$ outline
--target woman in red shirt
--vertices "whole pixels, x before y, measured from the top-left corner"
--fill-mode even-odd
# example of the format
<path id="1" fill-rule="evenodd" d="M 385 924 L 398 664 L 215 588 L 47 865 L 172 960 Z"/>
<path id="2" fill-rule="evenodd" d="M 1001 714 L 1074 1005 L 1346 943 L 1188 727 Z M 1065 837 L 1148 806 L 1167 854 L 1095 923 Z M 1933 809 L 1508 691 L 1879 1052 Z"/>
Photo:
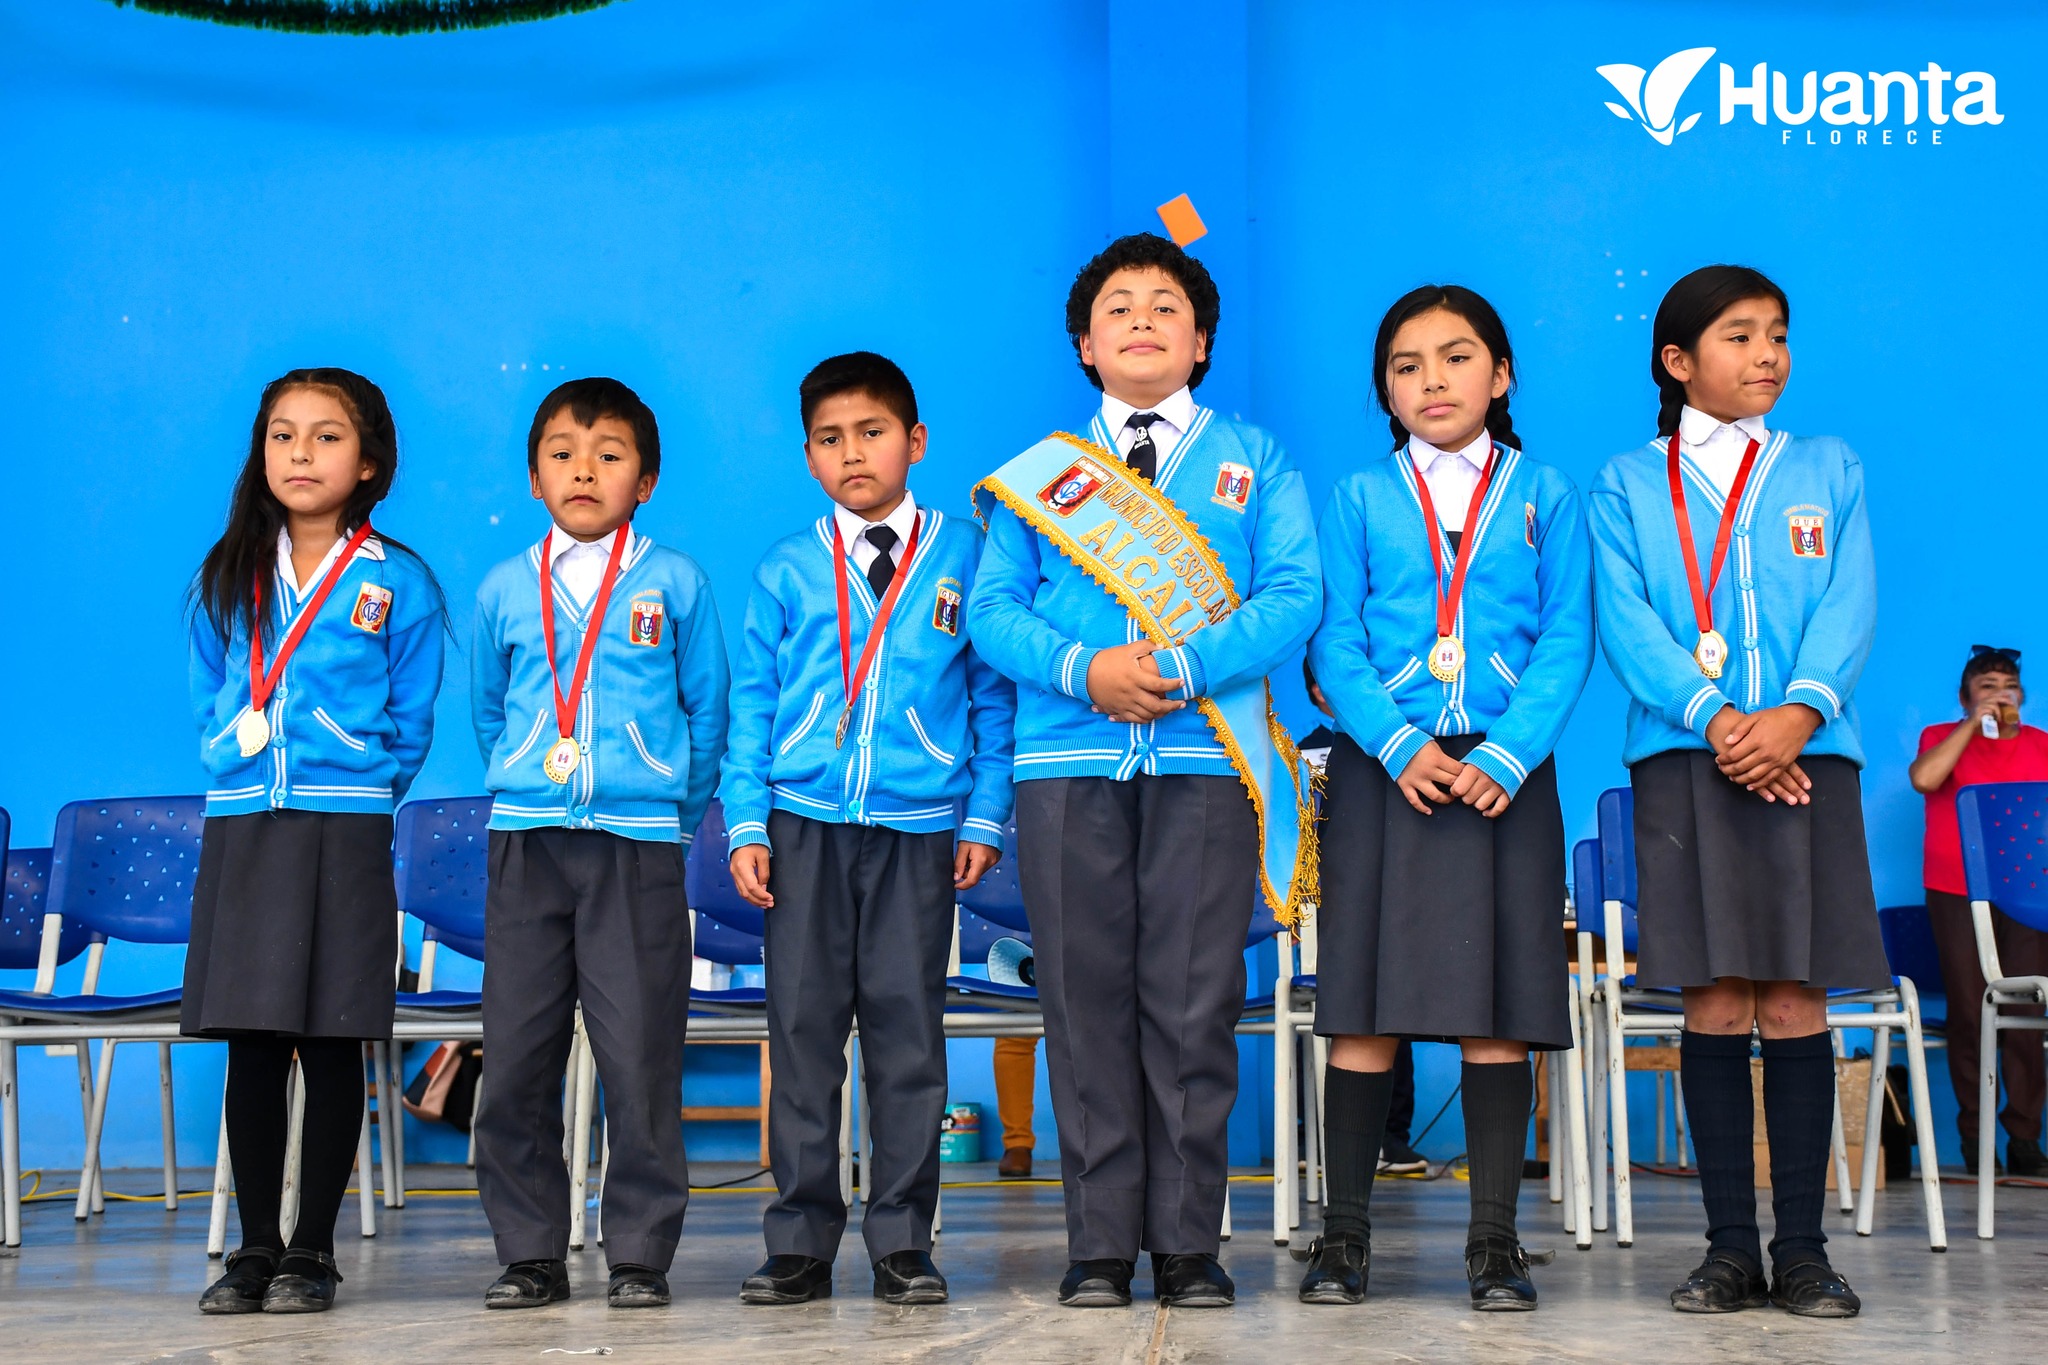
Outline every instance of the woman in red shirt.
<path id="1" fill-rule="evenodd" d="M 1926 727 L 1909 775 L 1913 787 L 1926 796 L 1924 879 L 1927 908 L 1940 955 L 1948 1012 L 1949 1067 L 1959 1106 L 1958 1121 L 1966 1164 L 1975 1173 L 1979 1117 L 1980 1016 L 1986 983 L 1980 970 L 1962 861 L 1955 797 L 1961 787 L 1974 784 L 2048 779 L 2048 732 L 2019 724 L 2018 705 L 2025 699 L 2019 671 L 2019 651 L 1976 645 L 1963 673 L 1959 698 L 1969 714 L 1959 723 Z M 2005 1167 L 2011 1175 L 2037 1177 L 2048 1174 L 2040 1142 L 2044 1099 L 2048 1094 L 2040 1036 L 2013 1030 L 2000 1043 L 2008 1104 L 2000 1119 L 2008 1135 Z M 2009 975 L 2048 975 L 2048 936 L 2022 925 L 1993 907 L 1992 919 L 2001 965 Z"/>

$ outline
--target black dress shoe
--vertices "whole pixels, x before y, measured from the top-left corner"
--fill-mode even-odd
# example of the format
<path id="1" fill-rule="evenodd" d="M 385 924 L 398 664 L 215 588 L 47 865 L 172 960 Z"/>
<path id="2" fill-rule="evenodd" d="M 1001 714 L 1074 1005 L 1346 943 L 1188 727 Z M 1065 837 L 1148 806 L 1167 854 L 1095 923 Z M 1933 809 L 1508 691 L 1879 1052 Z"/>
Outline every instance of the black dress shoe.
<path id="1" fill-rule="evenodd" d="M 740 1293 L 742 1303 L 761 1305 L 788 1305 L 830 1297 L 832 1292 L 832 1266 L 830 1262 L 812 1257 L 794 1254 L 778 1254 L 769 1256 L 758 1270 L 744 1280 Z"/>
<path id="2" fill-rule="evenodd" d="M 1155 1296 L 1159 1302 L 1169 1307 L 1202 1308 L 1228 1307 L 1234 1303 L 1234 1284 L 1213 1254 L 1165 1254 L 1153 1253 Z"/>
<path id="3" fill-rule="evenodd" d="M 265 1294 L 282 1258 L 282 1252 L 260 1247 L 238 1249 L 227 1256 L 222 1277 L 204 1291 L 199 1302 L 200 1312 L 208 1314 L 241 1314 L 261 1311 Z"/>
<path id="4" fill-rule="evenodd" d="M 1770 1293 L 1770 1302 L 1794 1315 L 1818 1318 L 1850 1318 L 1860 1314 L 1860 1299 L 1834 1269 L 1824 1262 L 1808 1261 L 1777 1271 Z"/>
<path id="5" fill-rule="evenodd" d="M 1691 1313 L 1726 1313 L 1765 1306 L 1770 1300 L 1761 1271 L 1732 1253 L 1711 1250 L 1705 1260 L 1682 1285 L 1672 1291 L 1669 1302 L 1676 1311 Z"/>
<path id="6" fill-rule="evenodd" d="M 1529 1259 L 1520 1244 L 1511 1238 L 1488 1236 L 1468 1243 L 1465 1260 L 1472 1308 L 1477 1311 L 1532 1311 L 1538 1307 L 1537 1291 L 1529 1277 Z"/>
<path id="7" fill-rule="evenodd" d="M 1064 1306 L 1087 1308 L 1124 1307 L 1131 1303 L 1130 1283 L 1134 1272 L 1132 1261 L 1110 1258 L 1098 1258 L 1073 1262 L 1059 1288 L 1058 1301 Z"/>
<path id="8" fill-rule="evenodd" d="M 485 1306 L 489 1309 L 519 1309 L 540 1307 L 568 1299 L 571 1295 L 565 1260 L 525 1260 L 509 1265 L 485 1293 Z"/>
<path id="9" fill-rule="evenodd" d="M 264 1313 L 293 1314 L 325 1311 L 333 1305 L 336 1288 L 342 1278 L 331 1254 L 299 1250 L 288 1250 L 265 1291 L 261 1306 Z"/>
<path id="10" fill-rule="evenodd" d="M 874 1296 L 893 1304 L 912 1305 L 945 1303 L 949 1298 L 948 1284 L 926 1251 L 907 1249 L 891 1253 L 874 1262 Z"/>
<path id="11" fill-rule="evenodd" d="M 1369 1271 L 1369 1249 L 1368 1244 L 1345 1235 L 1334 1238 L 1318 1237 L 1309 1245 L 1307 1257 L 1310 1267 L 1300 1285 L 1299 1300 L 1306 1304 L 1327 1304 L 1350 1305 L 1361 1303 L 1366 1296 Z"/>
<path id="12" fill-rule="evenodd" d="M 2037 1141 L 2012 1137 L 2008 1142 L 2004 1164 L 2007 1174 L 2019 1178 L 2038 1179 L 2048 1176 L 2048 1156 L 2044 1156 L 2042 1149 Z"/>
<path id="13" fill-rule="evenodd" d="M 610 1271 L 607 1297 L 608 1305 L 613 1308 L 637 1308 L 667 1306 L 670 1301 L 670 1292 L 665 1274 L 652 1268 L 628 1263 L 612 1267 Z"/>

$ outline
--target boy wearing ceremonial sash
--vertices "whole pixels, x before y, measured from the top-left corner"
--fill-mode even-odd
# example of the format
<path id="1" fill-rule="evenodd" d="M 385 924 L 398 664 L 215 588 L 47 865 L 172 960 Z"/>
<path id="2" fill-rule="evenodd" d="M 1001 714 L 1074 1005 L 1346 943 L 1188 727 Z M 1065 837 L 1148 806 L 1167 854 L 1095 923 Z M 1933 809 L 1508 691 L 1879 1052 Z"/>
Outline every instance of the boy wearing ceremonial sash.
<path id="1" fill-rule="evenodd" d="M 541 403 L 528 437 L 530 484 L 554 520 L 542 542 L 489 572 L 479 593 L 472 657 L 472 708 L 494 806 L 490 826 L 483 1020 L 493 1071 L 476 1127 L 478 1186 L 505 1272 L 486 1292 L 487 1308 L 539 1307 L 568 1297 L 569 1180 L 562 1160 L 562 1082 L 579 1002 L 603 1087 L 610 1150 L 603 1220 L 613 1308 L 667 1304 L 667 1276 L 688 1201 L 687 1168 L 678 1112 L 691 957 L 690 920 L 683 887 L 684 852 L 710 799 L 725 738 L 729 671 L 708 580 L 692 559 L 633 532 L 632 515 L 653 493 L 660 467 L 655 416 L 628 387 L 608 378 L 564 383 Z"/>
<path id="2" fill-rule="evenodd" d="M 1068 334 L 1103 400 L 1081 437 L 1058 432 L 1002 467 L 975 490 L 990 536 L 968 611 L 976 650 L 1019 684 L 1015 767 L 1020 873 L 1032 923 L 1065 1190 L 1071 1266 L 1059 1294 L 1068 1306 L 1127 1305 L 1137 1252 L 1150 1250 L 1159 1300 L 1187 1307 L 1229 1305 L 1235 1288 L 1216 1260 L 1227 1180 L 1226 1122 L 1238 1088 L 1234 1028 L 1245 998 L 1244 942 L 1257 896 L 1288 924 L 1314 894 L 1307 782 L 1294 746 L 1272 715 L 1265 675 L 1300 651 L 1320 616 L 1320 583 L 1314 524 L 1300 473 L 1265 431 L 1198 406 L 1190 394 L 1207 372 L 1220 304 L 1207 270 L 1167 240 L 1146 233 L 1117 240 L 1079 272 L 1068 301 Z"/>
<path id="3" fill-rule="evenodd" d="M 938 1142 L 947 1084 L 943 1007 L 957 891 L 973 886 L 999 860 L 1010 807 L 1014 687 L 974 655 L 962 624 L 984 539 L 973 523 L 918 504 L 906 487 L 909 467 L 922 459 L 927 439 L 908 378 L 886 357 L 860 351 L 822 361 L 799 386 L 808 467 L 835 504 L 830 513 L 773 546 L 755 571 L 732 698 L 732 732 L 720 791 L 731 842 L 730 867 L 740 894 L 765 911 L 766 1002 L 771 1067 L 770 1162 L 778 1192 L 763 1218 L 768 1260 L 741 1286 L 744 1303 L 789 1305 L 827 1296 L 847 1210 L 839 1186 L 840 1100 L 849 1030 L 858 1017 L 872 1144 L 862 1231 L 874 1269 L 873 1295 L 899 1305 L 946 1302 L 949 1288 L 930 1256 L 940 1177 Z"/>

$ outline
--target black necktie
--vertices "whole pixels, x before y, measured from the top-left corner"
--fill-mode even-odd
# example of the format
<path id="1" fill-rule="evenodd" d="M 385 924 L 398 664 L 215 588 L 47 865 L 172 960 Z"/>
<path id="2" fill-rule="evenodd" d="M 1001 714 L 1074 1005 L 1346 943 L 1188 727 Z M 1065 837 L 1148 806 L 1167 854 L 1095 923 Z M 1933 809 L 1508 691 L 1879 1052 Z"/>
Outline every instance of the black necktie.
<path id="1" fill-rule="evenodd" d="M 1125 458 L 1127 465 L 1150 481 L 1156 478 L 1158 452 L 1150 432 L 1151 424 L 1162 420 L 1160 414 L 1150 411 L 1133 413 L 1126 421 L 1126 427 L 1136 429 L 1138 436 Z"/>
<path id="2" fill-rule="evenodd" d="M 897 533 L 886 525 L 875 525 L 868 528 L 864 534 L 877 553 L 866 570 L 866 575 L 873 591 L 878 599 L 886 592 L 894 576 L 896 567 L 891 554 L 899 539 Z"/>

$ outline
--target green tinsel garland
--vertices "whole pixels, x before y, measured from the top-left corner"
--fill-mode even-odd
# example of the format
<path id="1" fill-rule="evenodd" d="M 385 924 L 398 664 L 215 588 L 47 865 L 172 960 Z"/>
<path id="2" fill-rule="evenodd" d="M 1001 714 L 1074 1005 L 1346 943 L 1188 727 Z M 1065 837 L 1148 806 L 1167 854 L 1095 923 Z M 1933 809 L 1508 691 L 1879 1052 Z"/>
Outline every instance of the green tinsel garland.
<path id="1" fill-rule="evenodd" d="M 168 16 L 207 20 L 216 23 L 304 33 L 360 35 L 394 35 L 461 30 L 546 19 L 601 8 L 614 0 L 112 0 L 113 4 Z"/>

